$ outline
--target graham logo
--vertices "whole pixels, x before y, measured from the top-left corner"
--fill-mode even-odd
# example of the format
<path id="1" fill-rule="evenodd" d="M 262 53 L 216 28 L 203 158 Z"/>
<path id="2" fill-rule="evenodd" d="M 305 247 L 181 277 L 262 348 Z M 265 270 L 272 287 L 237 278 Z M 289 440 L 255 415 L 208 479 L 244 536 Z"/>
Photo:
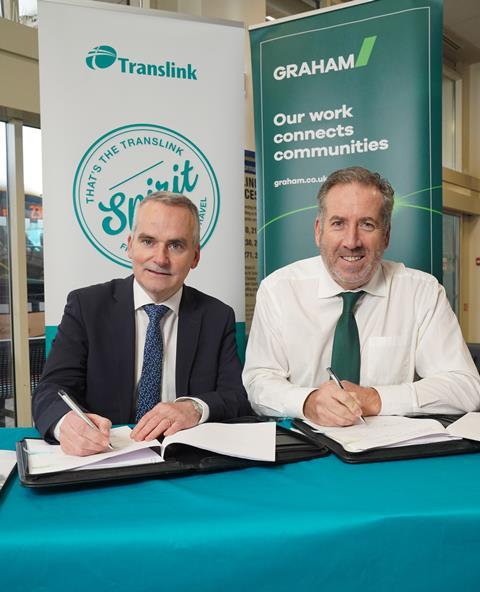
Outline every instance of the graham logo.
<path id="1" fill-rule="evenodd" d="M 146 63 L 126 57 L 120 57 L 115 49 L 107 45 L 99 45 L 88 52 L 86 59 L 87 66 L 92 70 L 105 69 L 117 62 L 118 72 L 122 74 L 131 75 L 152 77 L 182 79 L 189 80 L 197 80 L 197 68 L 190 63 L 182 65 L 178 65 L 170 59 L 160 63 Z"/>
<path id="2" fill-rule="evenodd" d="M 109 67 L 116 61 L 117 57 L 117 53 L 115 49 L 109 46 L 105 45 L 101 45 L 92 49 L 88 54 L 86 60 L 87 66 L 92 69 L 104 69 Z"/>
<path id="3" fill-rule="evenodd" d="M 82 157 L 75 174 L 73 189 L 74 210 L 79 224 L 88 241 L 105 257 L 125 267 L 132 267 L 127 254 L 127 238 L 131 230 L 136 208 L 144 197 L 156 191 L 170 191 L 184 194 L 196 204 L 199 210 L 201 227 L 200 244 L 204 248 L 214 231 L 220 210 L 220 200 L 218 184 L 215 173 L 206 156 L 191 140 L 173 129 L 153 124 L 132 124 L 115 129 L 102 136 L 91 145 Z"/>
<path id="4" fill-rule="evenodd" d="M 274 79 L 279 80 L 313 75 L 326 74 L 333 71 L 347 70 L 367 66 L 370 59 L 377 36 L 372 36 L 364 38 L 357 57 L 352 53 L 342 56 L 322 58 L 315 60 L 305 61 L 299 64 L 288 64 L 279 66 L 274 69 L 273 74 Z"/>

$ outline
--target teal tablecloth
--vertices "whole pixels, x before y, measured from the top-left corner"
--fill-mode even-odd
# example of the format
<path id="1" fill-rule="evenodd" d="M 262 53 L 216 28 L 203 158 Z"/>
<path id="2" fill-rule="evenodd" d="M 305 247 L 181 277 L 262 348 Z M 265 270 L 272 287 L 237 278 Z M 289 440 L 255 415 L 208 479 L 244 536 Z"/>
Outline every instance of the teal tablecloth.
<path id="1" fill-rule="evenodd" d="M 34 491 L 21 487 L 16 476 L 0 493 L 0 588 L 9 592 L 142 591 L 286 591 L 438 592 L 442 591 L 477 592 L 480 588 L 480 455 L 460 456 L 351 466 L 331 457 L 269 469 L 255 468 L 202 476 L 113 484 L 67 491 Z M 35 431 L 20 429 L 0 429 L 0 448 L 14 449 L 15 441 Z"/>

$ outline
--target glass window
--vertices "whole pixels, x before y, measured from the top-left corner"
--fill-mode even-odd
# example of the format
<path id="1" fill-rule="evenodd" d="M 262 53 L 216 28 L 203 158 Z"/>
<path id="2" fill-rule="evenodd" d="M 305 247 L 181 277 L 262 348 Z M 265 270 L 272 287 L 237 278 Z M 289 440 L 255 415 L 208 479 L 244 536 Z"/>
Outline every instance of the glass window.
<path id="1" fill-rule="evenodd" d="M 7 196 L 6 133 L 6 126 L 5 122 L 0 122 L 0 426 L 12 427 L 14 423 L 14 398 L 12 352 L 10 304 L 9 246 L 9 238 Z"/>
<path id="2" fill-rule="evenodd" d="M 38 383 L 43 368 L 45 355 L 44 284 L 43 237 L 42 175 L 41 133 L 39 129 L 23 126 L 23 153 L 25 200 L 26 261 L 27 265 L 27 283 L 29 338 L 31 385 L 32 391 Z"/>
<path id="3" fill-rule="evenodd" d="M 443 216 L 443 284 L 449 301 L 453 310 L 458 318 L 459 312 L 459 295 L 460 251 L 460 217 L 456 215 L 444 213 Z"/>
<path id="4" fill-rule="evenodd" d="M 37 0 L 18 0 L 18 4 L 19 18 L 20 22 L 25 25 L 35 27 L 37 26 L 38 16 Z"/>
<path id="5" fill-rule="evenodd" d="M 443 146 L 442 153 L 442 158 L 443 166 L 456 170 L 461 170 L 462 163 L 461 162 L 461 80 L 456 78 L 452 73 L 452 76 L 443 75 L 442 84 L 442 142 Z"/>

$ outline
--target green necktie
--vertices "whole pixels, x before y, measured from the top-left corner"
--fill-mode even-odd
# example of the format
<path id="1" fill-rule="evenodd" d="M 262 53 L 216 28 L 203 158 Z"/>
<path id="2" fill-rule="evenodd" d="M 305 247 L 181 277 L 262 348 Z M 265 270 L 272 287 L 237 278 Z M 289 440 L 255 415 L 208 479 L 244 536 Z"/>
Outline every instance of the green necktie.
<path id="1" fill-rule="evenodd" d="M 357 325 L 354 317 L 353 310 L 357 301 L 364 294 L 363 290 L 358 292 L 344 292 L 340 294 L 343 300 L 343 311 L 337 323 L 334 336 L 331 367 L 340 380 L 347 380 L 359 385 L 360 375 L 360 346 L 359 335 Z"/>

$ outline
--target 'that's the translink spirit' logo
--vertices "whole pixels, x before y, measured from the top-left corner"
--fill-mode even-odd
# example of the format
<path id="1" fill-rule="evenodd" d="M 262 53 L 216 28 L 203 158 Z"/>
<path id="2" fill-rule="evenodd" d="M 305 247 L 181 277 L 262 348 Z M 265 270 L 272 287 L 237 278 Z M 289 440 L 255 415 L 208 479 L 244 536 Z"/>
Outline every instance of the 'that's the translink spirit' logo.
<path id="1" fill-rule="evenodd" d="M 169 128 L 152 124 L 131 124 L 112 130 L 95 141 L 82 157 L 75 174 L 73 193 L 75 214 L 82 230 L 92 245 L 107 258 L 125 267 L 132 267 L 127 254 L 127 238 L 131 230 L 136 207 L 148 195 L 156 191 L 170 191 L 184 194 L 196 204 L 199 210 L 201 227 L 200 244 L 203 248 L 213 233 L 219 215 L 220 201 L 218 184 L 213 168 L 204 154 L 193 142 L 181 134 Z"/>
<path id="2" fill-rule="evenodd" d="M 146 63 L 138 61 L 138 59 L 132 60 L 127 57 L 120 57 L 117 52 L 113 47 L 106 45 L 99 45 L 89 51 L 85 60 L 88 67 L 93 70 L 103 70 L 117 63 L 120 73 L 124 74 L 153 77 L 192 80 L 197 81 L 197 68 L 190 63 L 181 66 L 177 65 L 173 60 L 168 60 L 162 63 Z"/>

